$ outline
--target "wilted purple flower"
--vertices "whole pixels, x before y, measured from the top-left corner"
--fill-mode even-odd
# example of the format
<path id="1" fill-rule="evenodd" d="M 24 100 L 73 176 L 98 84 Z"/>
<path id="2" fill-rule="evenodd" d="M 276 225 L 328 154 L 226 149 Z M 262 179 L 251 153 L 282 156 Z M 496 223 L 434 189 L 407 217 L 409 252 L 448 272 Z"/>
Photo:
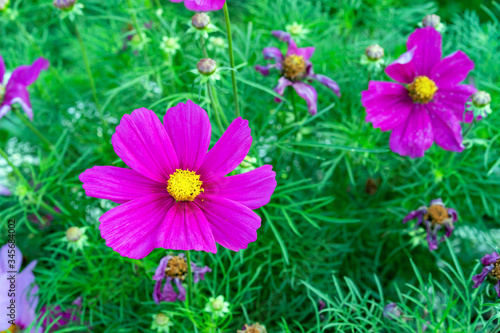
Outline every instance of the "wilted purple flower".
<path id="1" fill-rule="evenodd" d="M 500 255 L 496 252 L 491 253 L 493 254 L 485 255 L 481 260 L 481 262 L 484 267 L 481 273 L 476 275 L 472 277 L 474 283 L 473 288 L 478 288 L 485 280 L 489 275 L 495 282 L 494 288 L 499 298 L 500 296 Z"/>
<path id="2" fill-rule="evenodd" d="M 49 66 L 49 61 L 43 58 L 39 58 L 31 65 L 23 65 L 16 68 L 13 72 L 8 82 L 4 82 L 5 76 L 5 65 L 2 57 L 0 54 L 0 118 L 10 111 L 13 104 L 19 103 L 30 120 L 33 120 L 33 112 L 27 89 L 27 87 L 36 81 L 41 71 L 46 70 Z"/>
<path id="3" fill-rule="evenodd" d="M 403 223 L 416 218 L 418 219 L 416 226 L 422 225 L 426 229 L 427 235 L 427 239 L 430 251 L 437 249 L 440 241 L 444 241 L 445 236 L 447 239 L 452 233 L 454 229 L 454 222 L 456 222 L 458 218 L 456 210 L 451 208 L 446 208 L 442 200 L 440 198 L 431 201 L 429 207 L 422 206 L 416 210 L 412 211 L 404 218 Z M 443 228 L 447 233 L 438 241 L 438 231 Z"/>
<path id="4" fill-rule="evenodd" d="M 53 5 L 58 8 L 62 10 L 67 11 L 71 10 L 74 6 L 76 2 L 76 0 L 53 0 Z"/>
<path id="5" fill-rule="evenodd" d="M 288 49 L 286 55 L 283 55 L 281 51 L 275 47 L 270 47 L 264 48 L 263 53 L 265 59 L 277 61 L 266 66 L 256 65 L 255 69 L 265 76 L 269 75 L 270 69 L 276 68 L 281 72 L 281 76 L 276 87 L 274 89 L 279 95 L 283 96 L 286 87 L 292 86 L 300 97 L 302 97 L 307 103 L 309 112 L 313 115 L 317 113 L 317 93 L 314 87 L 304 82 L 307 81 L 317 80 L 332 90 L 336 95 L 340 97 L 340 90 L 338 84 L 333 80 L 323 75 L 313 73 L 313 64 L 309 61 L 315 51 L 314 47 L 299 48 L 291 37 L 289 33 L 282 31 L 273 31 L 272 34 L 281 41 L 288 43 Z M 279 102 L 282 100 L 276 97 L 275 102 Z"/>
<path id="6" fill-rule="evenodd" d="M 10 330 L 12 332 L 18 332 L 24 329 L 23 333 L 40 333 L 44 332 L 43 328 L 31 328 L 28 332 L 26 329 L 38 319 L 35 313 L 38 302 L 38 286 L 34 284 L 36 278 L 32 272 L 38 261 L 32 261 L 20 272 L 21 265 L 23 258 L 21 251 L 13 244 L 13 249 L 10 243 L 3 246 L 0 250 L 0 278 L 2 282 L 0 286 L 0 325 L 0 331 Z M 16 292 L 14 297 L 10 298 L 8 290 L 15 288 Z M 16 272 L 14 281 L 9 279 L 12 271 Z M 10 310 L 15 307 L 14 311 Z"/>
<path id="7" fill-rule="evenodd" d="M 78 321 L 79 319 L 75 313 L 76 309 L 72 308 L 68 308 L 64 312 L 60 306 L 55 306 L 54 308 L 43 306 L 40 312 L 40 319 L 44 317 L 43 322 L 43 326 L 48 327 L 50 326 L 50 332 L 55 332 L 60 328 L 74 322 Z M 49 312 L 46 316 L 44 315 Z"/>
<path id="8" fill-rule="evenodd" d="M 392 131 L 389 144 L 391 150 L 403 156 L 422 157 L 434 142 L 445 150 L 461 152 L 464 148 L 460 122 L 465 121 L 465 106 L 468 99 L 476 89 L 470 85 L 460 84 L 474 67 L 472 60 L 462 51 L 457 51 L 441 59 L 442 52 L 441 45 L 442 39 L 440 33 L 431 27 L 418 29 L 409 36 L 407 43 L 407 51 L 385 69 L 386 74 L 400 83 L 375 81 L 370 81 L 368 90 L 362 92 L 362 103 L 367 113 L 366 121 L 372 123 L 374 128 L 379 128 L 383 131 Z"/>
<path id="9" fill-rule="evenodd" d="M 160 302 L 175 302 L 176 300 L 185 301 L 186 297 L 186 291 L 182 283 L 187 276 L 188 268 L 185 256 L 182 252 L 179 256 L 168 255 L 162 258 L 152 279 L 156 281 L 154 289 L 153 296 L 154 301 L 158 304 Z M 207 266 L 201 268 L 191 262 L 191 268 L 193 276 L 193 282 L 196 283 L 204 279 L 204 275 L 212 270 Z M 174 282 L 177 287 L 178 292 L 175 291 L 172 282 Z M 165 278 L 165 284 L 162 289 L 162 283 Z"/>
<path id="10" fill-rule="evenodd" d="M 383 313 L 383 317 L 391 319 L 399 318 L 401 316 L 402 312 L 399 308 L 396 303 L 388 303 L 384 308 Z"/>

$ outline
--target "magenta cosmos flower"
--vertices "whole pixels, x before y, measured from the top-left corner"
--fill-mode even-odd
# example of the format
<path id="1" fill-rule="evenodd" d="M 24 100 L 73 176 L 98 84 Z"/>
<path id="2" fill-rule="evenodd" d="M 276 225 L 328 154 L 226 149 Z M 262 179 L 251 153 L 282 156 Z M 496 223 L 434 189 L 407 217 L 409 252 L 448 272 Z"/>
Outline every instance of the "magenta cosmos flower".
<path id="1" fill-rule="evenodd" d="M 175 302 L 176 300 L 185 301 L 186 297 L 186 290 L 183 285 L 183 282 L 187 276 L 188 270 L 187 262 L 183 253 L 182 253 L 177 256 L 169 255 L 162 258 L 152 279 L 156 281 L 153 293 L 153 298 L 156 303 L 163 302 Z M 201 268 L 191 262 L 191 268 L 193 276 L 193 282 L 196 283 L 204 279 L 205 274 L 212 271 L 208 266 Z M 176 285 L 178 292 L 174 291 L 173 282 Z M 162 289 L 163 280 L 166 281 Z"/>
<path id="2" fill-rule="evenodd" d="M 500 255 L 496 252 L 491 253 L 493 254 L 488 254 L 484 256 L 481 260 L 482 265 L 484 266 L 481 273 L 476 275 L 472 277 L 474 283 L 473 288 L 478 288 L 484 282 L 487 277 L 491 277 L 495 285 L 495 290 L 499 298 L 500 296 Z"/>
<path id="3" fill-rule="evenodd" d="M 212 11 L 216 11 L 222 9 L 226 1 L 227 0 L 170 0 L 170 1 L 175 3 L 184 2 L 185 6 L 188 10 L 195 11 L 203 12 Z"/>
<path id="4" fill-rule="evenodd" d="M 285 55 L 276 47 L 270 47 L 264 48 L 263 53 L 265 59 L 277 61 L 274 63 L 266 66 L 256 65 L 255 69 L 265 76 L 269 75 L 271 69 L 276 69 L 281 72 L 281 76 L 278 81 L 278 85 L 274 89 L 275 92 L 283 96 L 286 87 L 292 86 L 300 97 L 302 97 L 307 103 L 309 112 L 314 116 L 317 112 L 317 92 L 315 88 L 304 82 L 309 81 L 316 80 L 328 87 L 340 98 L 340 90 L 338 84 L 333 80 L 323 75 L 318 74 L 314 74 L 313 65 L 310 60 L 315 50 L 315 47 L 298 48 L 296 44 L 288 33 L 281 31 L 273 31 L 272 34 L 280 40 L 284 42 L 288 43 L 288 49 Z M 281 99 L 275 98 L 275 102 L 281 102 Z"/>
<path id="5" fill-rule="evenodd" d="M 404 218 L 403 223 L 405 223 L 413 219 L 417 218 L 416 226 L 420 226 L 424 227 L 427 233 L 427 239 L 430 251 L 437 249 L 439 242 L 442 242 L 446 238 L 450 237 L 454 229 L 454 224 L 458 219 L 458 215 L 455 209 L 450 208 L 446 208 L 442 200 L 440 199 L 431 200 L 429 207 L 425 206 L 422 206 L 416 210 L 412 211 Z M 438 233 L 442 228 L 446 231 L 445 235 L 438 241 Z"/>
<path id="6" fill-rule="evenodd" d="M 268 203 L 276 186 L 275 173 L 270 165 L 265 165 L 247 173 L 225 177 L 241 163 L 248 153 L 252 142 L 251 131 L 246 120 L 237 117 L 209 152 L 211 125 L 206 111 L 189 101 L 169 109 L 163 119 L 163 125 L 153 111 L 143 108 L 123 117 L 112 138 L 112 143 L 116 153 L 131 169 L 108 166 L 97 166 L 84 172 L 80 177 L 87 195 L 110 200 L 120 204 L 100 217 L 100 230 L 106 244 L 124 256 L 137 259 L 145 257 L 155 248 L 217 252 L 216 243 L 235 251 L 245 248 L 257 238 L 257 230 L 261 223 L 260 217 L 252 211 Z"/>
<path id="7" fill-rule="evenodd" d="M 21 252 L 15 245 L 12 249 L 8 243 L 0 248 L 0 278 L 2 282 L 0 285 L 0 315 L 2 319 L 0 321 L 0 331 L 10 330 L 10 332 L 37 333 L 43 333 L 43 328 L 25 330 L 31 325 L 36 326 L 37 317 L 35 311 L 38 304 L 38 286 L 35 285 L 35 277 L 32 271 L 38 262 L 32 261 L 20 272 L 23 257 Z M 15 289 L 15 297 L 10 297 L 10 289 Z M 15 303 L 15 310 L 11 311 L 13 307 L 11 306 L 13 299 Z M 9 280 L 12 275 L 15 275 L 15 279 Z M 12 281 L 14 281 L 15 286 L 12 286 Z"/>
<path id="8" fill-rule="evenodd" d="M 474 64 L 464 52 L 457 51 L 448 56 L 441 59 L 441 34 L 431 27 L 415 30 L 410 36 L 407 42 L 407 51 L 385 69 L 386 74 L 400 83 L 370 81 L 368 90 L 362 92 L 362 103 L 367 113 L 366 122 L 372 122 L 374 128 L 379 128 L 383 131 L 392 131 L 389 143 L 391 150 L 403 156 L 422 157 L 434 142 L 445 150 L 460 152 L 464 149 L 462 142 L 462 131 L 460 122 L 465 120 L 465 104 L 475 90 L 472 86 L 459 83 L 465 79 L 470 71 L 474 68 Z"/>
<path id="9" fill-rule="evenodd" d="M 49 66 L 49 61 L 43 58 L 39 58 L 31 65 L 23 65 L 16 68 L 8 80 L 5 74 L 5 65 L 2 57 L 0 55 L 0 118 L 6 115 L 5 114 L 11 110 L 13 104 L 19 103 L 30 120 L 33 120 L 33 112 L 27 89 L 27 87 L 36 81 L 41 71 L 46 70 Z"/>

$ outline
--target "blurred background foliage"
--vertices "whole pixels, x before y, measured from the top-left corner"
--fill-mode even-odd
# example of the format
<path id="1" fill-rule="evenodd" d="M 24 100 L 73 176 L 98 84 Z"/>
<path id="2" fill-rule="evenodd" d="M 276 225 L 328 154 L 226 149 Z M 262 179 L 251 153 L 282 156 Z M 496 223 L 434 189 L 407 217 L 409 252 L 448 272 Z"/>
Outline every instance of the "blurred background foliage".
<path id="1" fill-rule="evenodd" d="M 78 295 L 84 298 L 80 322 L 59 332 L 106 332 L 150 332 L 151 316 L 163 309 L 175 314 L 173 332 L 212 332 L 215 325 L 203 311 L 207 297 L 222 295 L 231 303 L 232 314 L 219 325 L 220 332 L 234 332 L 250 321 L 264 323 L 270 332 L 421 332 L 427 326 L 427 332 L 489 332 L 496 324 L 495 295 L 472 289 L 471 275 L 478 272 L 478 259 L 498 246 L 500 203 L 500 117 L 497 111 L 500 92 L 500 42 L 499 3 L 478 1 L 328 0 L 263 0 L 229 1 L 238 70 L 238 85 L 243 116 L 251 122 L 253 145 L 250 154 L 256 165 L 273 164 L 279 183 L 271 203 L 257 212 L 263 218 L 257 241 L 238 254 L 219 247 L 219 254 L 193 253 L 195 263 L 213 268 L 205 281 L 197 284 L 190 317 L 183 303 L 156 305 L 151 298 L 154 270 L 167 251 L 158 249 L 141 261 L 124 258 L 106 246 L 98 231 L 98 218 L 114 204 L 85 196 L 77 175 L 95 165 L 125 166 L 114 152 L 109 140 L 122 115 L 142 106 L 153 110 L 162 118 L 168 108 L 189 98 L 212 113 L 206 90 L 195 83 L 196 76 L 190 72 L 202 56 L 199 40 L 187 32 L 192 14 L 181 5 L 164 0 L 85 0 L 84 16 L 62 20 L 49 0 L 11 1 L 18 17 L 0 17 L 0 52 L 9 70 L 43 55 L 52 65 L 30 89 L 35 115 L 34 124 L 56 147 L 50 152 L 12 113 L 0 120 L 0 142 L 30 183 L 21 196 L 0 197 L 0 220 L 16 217 L 18 244 L 28 261 L 39 260 L 35 273 L 40 289 L 40 305 L 60 305 L 66 309 Z M 433 146 L 422 159 L 413 160 L 393 154 L 388 148 L 389 133 L 383 133 L 364 122 L 365 112 L 359 100 L 370 79 L 388 80 L 384 73 L 370 76 L 358 60 L 368 45 L 377 43 L 385 49 L 387 62 L 405 52 L 406 39 L 426 14 L 439 13 L 447 28 L 443 36 L 443 55 L 463 49 L 477 64 L 467 82 L 491 93 L 493 114 L 473 127 L 466 138 L 467 149 L 459 155 Z M 281 30 L 295 21 L 312 30 L 299 46 L 315 46 L 314 71 L 331 77 L 339 83 L 343 95 L 340 99 L 318 84 L 319 115 L 310 117 L 303 101 L 297 102 L 299 117 L 295 117 L 288 94 L 282 103 L 274 103 L 272 91 L 278 76 L 261 77 L 252 66 L 265 63 L 261 51 L 265 46 L 286 46 L 271 36 L 271 30 Z M 438 197 L 460 214 L 453 236 L 436 251 L 430 254 L 422 232 L 400 222 L 408 212 Z M 226 49 L 208 51 L 220 65 L 222 78 L 215 86 L 227 120 L 235 119 Z M 61 240 L 69 226 L 86 226 L 90 244 L 82 251 L 69 251 Z M 159 47 L 163 36 L 179 37 L 182 48 L 170 59 Z M 93 98 L 78 36 L 83 40 L 97 89 L 98 106 Z M 0 181 L 20 193 L 18 177 L 3 163 Z M 395 301 L 404 313 L 397 321 L 382 318 L 383 306 Z M 210 14 L 219 30 L 213 36 L 226 37 L 222 11 Z M 213 122 L 212 144 L 221 135 Z M 326 309 L 319 313 L 319 300 L 326 302 Z"/>

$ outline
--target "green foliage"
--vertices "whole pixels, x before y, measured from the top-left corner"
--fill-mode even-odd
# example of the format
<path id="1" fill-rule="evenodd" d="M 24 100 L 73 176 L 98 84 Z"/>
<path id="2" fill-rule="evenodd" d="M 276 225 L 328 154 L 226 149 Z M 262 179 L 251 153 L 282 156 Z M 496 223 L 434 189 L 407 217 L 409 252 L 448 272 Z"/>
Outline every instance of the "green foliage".
<path id="1" fill-rule="evenodd" d="M 126 166 L 115 154 L 109 140 L 122 116 L 140 107 L 152 108 L 161 119 L 168 108 L 189 98 L 207 110 L 212 121 L 212 145 L 220 136 L 206 88 L 197 84 L 191 71 L 202 56 L 201 45 L 194 35 L 186 33 L 191 15 L 182 5 L 163 1 L 84 0 L 84 16 L 62 20 L 49 1 L 33 1 L 11 1 L 18 14 L 16 20 L 0 17 L 0 50 L 9 71 L 42 55 L 50 60 L 51 66 L 30 89 L 35 116 L 34 126 L 55 145 L 52 152 L 12 113 L 0 120 L 0 143 L 9 156 L 21 155 L 16 164 L 22 177 L 1 163 L 0 184 L 15 190 L 24 185 L 24 196 L 0 197 L 0 220 L 17 219 L 17 243 L 28 261 L 39 260 L 35 273 L 40 290 L 40 305 L 60 305 L 67 309 L 78 295 L 84 298 L 80 322 L 57 332 L 83 332 L 90 326 L 92 332 L 151 332 L 151 316 L 165 310 L 173 315 L 173 332 L 224 332 L 235 332 L 246 323 L 261 322 L 271 332 L 422 332 L 425 324 L 428 332 L 467 332 L 492 331 L 497 324 L 497 297 L 485 288 L 472 290 L 471 276 L 479 272 L 478 259 L 498 246 L 500 213 L 500 117 L 497 111 L 500 94 L 500 39 L 499 4 L 494 2 L 452 15 L 455 6 L 417 1 L 250 0 L 238 2 L 229 0 L 242 113 L 252 129 L 253 143 L 250 153 L 257 165 L 272 164 L 279 184 L 270 203 L 257 212 L 263 218 L 257 241 L 238 253 L 219 247 L 217 254 L 193 253 L 194 262 L 214 269 L 196 286 L 192 303 L 153 303 L 154 271 L 166 251 L 159 248 L 142 261 L 124 258 L 106 246 L 100 235 L 98 218 L 114 204 L 85 196 L 78 175 L 95 165 Z M 445 12 L 447 30 L 443 37 L 443 55 L 462 49 L 477 64 L 467 82 L 491 93 L 493 114 L 474 125 L 464 141 L 468 149 L 459 154 L 432 147 L 422 159 L 410 160 L 388 150 L 389 136 L 365 122 L 359 94 L 370 80 L 387 80 L 386 74 L 370 74 L 358 63 L 367 45 L 377 43 L 385 49 L 386 59 L 395 60 L 405 49 L 406 38 L 425 14 Z M 265 46 L 285 46 L 270 35 L 271 30 L 283 30 L 295 20 L 311 30 L 300 46 L 315 46 L 314 70 L 338 81 L 343 96 L 339 99 L 318 83 L 318 116 L 309 116 L 305 102 L 287 94 L 282 103 L 274 103 L 276 76 L 262 77 L 252 66 L 265 63 L 261 51 Z M 407 212 L 440 197 L 460 214 L 453 237 L 430 254 L 423 235 L 400 223 Z M 219 64 L 222 79 L 214 85 L 225 119 L 232 122 L 234 109 L 227 51 L 208 51 Z M 70 226 L 86 227 L 90 245 L 82 251 L 69 251 L 61 239 Z M 203 310 L 208 298 L 220 295 L 231 303 L 231 315 L 216 322 Z M 172 58 L 159 49 L 163 36 L 180 37 L 181 48 Z M 395 301 L 404 314 L 397 320 L 382 318 L 383 307 Z M 96 106 L 78 36 L 85 46 L 99 102 Z M 223 14 L 221 10 L 210 15 L 219 30 L 212 35 L 226 38 Z M 365 193 L 368 178 L 377 184 L 374 194 Z M 326 308 L 319 313 L 318 300 L 326 301 Z M 1 232 L 7 236 L 5 223 Z"/>

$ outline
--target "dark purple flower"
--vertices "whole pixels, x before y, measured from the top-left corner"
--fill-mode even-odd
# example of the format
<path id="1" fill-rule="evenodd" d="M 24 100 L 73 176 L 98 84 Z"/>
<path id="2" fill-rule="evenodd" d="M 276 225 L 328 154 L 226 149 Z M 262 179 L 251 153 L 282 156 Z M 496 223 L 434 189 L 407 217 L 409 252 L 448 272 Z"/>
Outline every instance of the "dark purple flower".
<path id="1" fill-rule="evenodd" d="M 277 47 L 270 47 L 264 48 L 263 53 L 265 59 L 275 61 L 275 63 L 264 66 L 256 65 L 255 69 L 265 76 L 269 75 L 271 69 L 277 69 L 281 72 L 281 76 L 278 81 L 278 85 L 274 89 L 279 95 L 283 96 L 286 87 L 292 86 L 300 97 L 302 97 L 307 103 L 309 112 L 313 115 L 317 113 L 317 93 L 314 87 L 304 82 L 309 81 L 316 80 L 323 84 L 332 90 L 336 95 L 340 97 L 340 90 L 338 84 L 333 80 L 323 75 L 318 74 L 314 74 L 313 66 L 310 60 L 315 50 L 314 47 L 299 48 L 291 37 L 289 33 L 281 31 L 273 31 L 272 34 L 281 41 L 288 43 L 288 50 L 285 56 Z M 276 98 L 276 102 L 280 102 L 282 99 Z"/>
<path id="2" fill-rule="evenodd" d="M 388 303 L 384 308 L 383 313 L 383 317 L 391 319 L 399 318 L 401 316 L 402 312 L 398 307 L 396 303 Z"/>
<path id="3" fill-rule="evenodd" d="M 440 199 L 431 200 L 429 207 L 422 206 L 416 210 L 412 211 L 404 218 L 403 223 L 416 218 L 418 219 L 416 226 L 422 225 L 426 229 L 427 235 L 427 239 L 430 251 L 437 249 L 440 241 L 444 241 L 444 238 L 450 237 L 454 229 L 454 222 L 456 222 L 458 218 L 457 212 L 451 208 L 446 208 L 442 200 Z M 438 240 L 438 231 L 444 228 L 447 233 Z"/>
<path id="4" fill-rule="evenodd" d="M 43 58 L 39 58 L 31 65 L 23 65 L 16 68 L 13 72 L 8 82 L 5 82 L 5 65 L 2 57 L 0 54 L 0 118 L 1 118 L 10 111 L 13 104 L 19 103 L 30 120 L 33 120 L 33 112 L 27 89 L 27 87 L 36 81 L 41 71 L 46 70 L 49 66 L 49 61 Z"/>
<path id="5" fill-rule="evenodd" d="M 493 254 L 488 254 L 484 256 L 481 260 L 482 265 L 484 266 L 481 273 L 476 275 L 472 277 L 474 283 L 473 288 L 478 288 L 485 280 L 490 275 L 495 282 L 495 286 L 494 287 L 497 294 L 500 299 L 500 255 L 496 252 L 491 253 Z"/>
<path id="6" fill-rule="evenodd" d="M 187 264 L 184 253 L 182 253 L 177 256 L 169 255 L 162 258 L 152 279 L 156 281 L 154 289 L 153 296 L 154 301 L 158 304 L 160 302 L 175 302 L 176 300 L 185 301 L 186 297 L 186 291 L 182 283 L 187 275 Z M 204 275 L 212 270 L 207 266 L 201 268 L 191 262 L 191 268 L 193 276 L 193 282 L 197 284 L 200 280 L 204 280 Z M 178 292 L 175 291 L 172 282 L 176 285 Z M 162 283 L 165 279 L 165 284 L 162 289 Z"/>
<path id="7" fill-rule="evenodd" d="M 50 327 L 50 332 L 55 332 L 60 328 L 74 322 L 78 321 L 79 319 L 75 313 L 76 309 L 72 308 L 68 308 L 64 312 L 60 306 L 56 306 L 52 308 L 51 307 L 43 306 L 40 312 L 40 319 L 44 317 L 43 322 L 43 326 Z M 48 313 L 45 317 L 45 315 L 48 311 Z"/>
<path id="8" fill-rule="evenodd" d="M 40 333 L 44 332 L 43 328 L 31 328 L 29 331 L 25 329 L 36 322 L 37 318 L 35 311 L 38 304 L 38 287 L 35 283 L 35 278 L 33 270 L 38 261 L 32 261 L 20 272 L 21 265 L 23 258 L 21 251 L 15 246 L 11 247 L 11 244 L 5 244 L 0 250 L 0 278 L 2 282 L 0 285 L 0 319 L 0 331 L 9 330 L 15 333 L 24 329 L 23 333 Z M 8 277 L 12 275 L 11 271 L 17 272 L 15 279 L 15 288 L 16 292 L 13 298 L 9 297 L 8 292 L 11 283 L 6 283 Z M 13 323 L 6 322 L 6 317 L 9 321 L 11 312 L 8 307 L 12 304 L 11 299 L 15 299 L 15 313 L 12 318 Z"/>
<path id="9" fill-rule="evenodd" d="M 460 122 L 466 122 L 472 120 L 465 113 L 465 105 L 469 98 L 476 89 L 470 85 L 460 84 L 474 67 L 474 64 L 464 52 L 457 51 L 448 56 L 441 59 L 441 34 L 432 27 L 417 29 L 411 34 L 407 42 L 407 51 L 385 69 L 386 74 L 400 83 L 374 81 L 370 81 L 368 90 L 362 92 L 362 103 L 367 113 L 366 121 L 372 123 L 374 128 L 379 128 L 383 131 L 392 131 L 389 143 L 391 150 L 403 156 L 422 157 L 434 142 L 445 150 L 460 152 L 464 149 Z"/>

